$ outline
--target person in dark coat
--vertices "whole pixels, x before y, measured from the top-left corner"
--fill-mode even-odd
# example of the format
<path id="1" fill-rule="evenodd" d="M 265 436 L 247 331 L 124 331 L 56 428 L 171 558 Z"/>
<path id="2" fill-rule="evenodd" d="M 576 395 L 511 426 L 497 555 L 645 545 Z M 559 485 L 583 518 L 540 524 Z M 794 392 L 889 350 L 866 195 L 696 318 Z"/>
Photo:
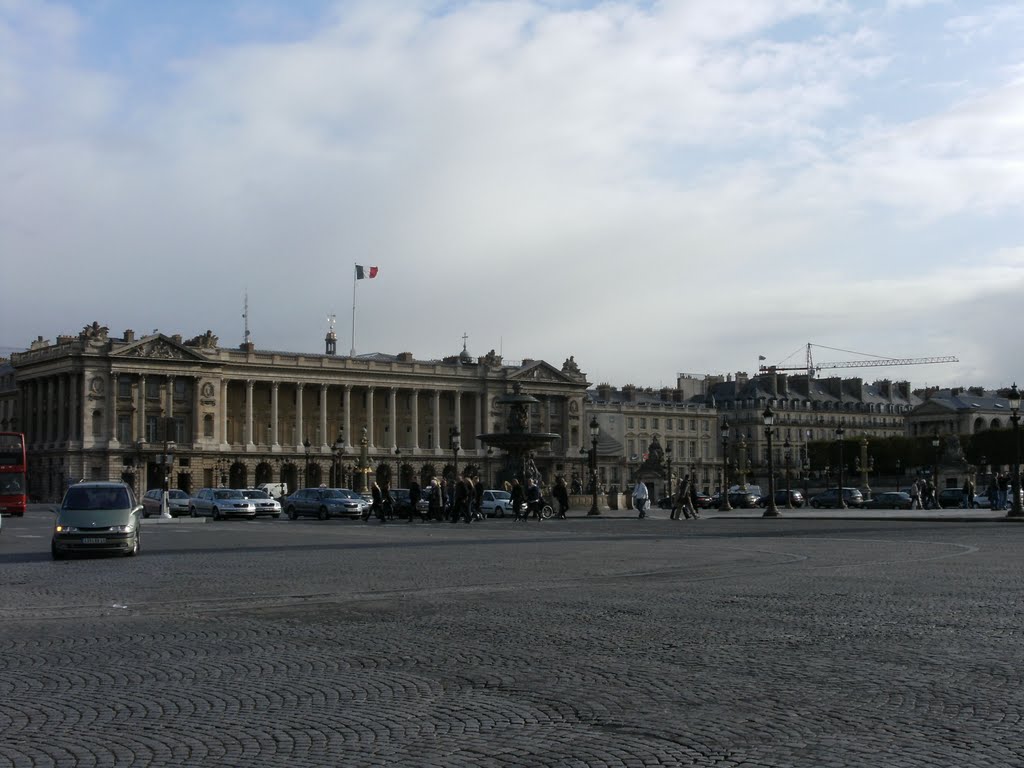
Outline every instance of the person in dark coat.
<path id="1" fill-rule="evenodd" d="M 384 515 L 383 500 L 383 495 L 381 489 L 376 480 L 372 483 L 371 490 L 371 513 L 379 519 L 381 523 L 386 522 Z"/>
<path id="2" fill-rule="evenodd" d="M 454 524 L 458 523 L 460 516 L 465 516 L 465 522 L 469 523 L 468 502 L 468 496 L 466 484 L 463 482 L 463 478 L 460 476 L 455 479 L 453 491 L 453 497 L 450 522 Z"/>
<path id="3" fill-rule="evenodd" d="M 535 515 L 538 521 L 543 521 L 543 517 L 541 511 L 544 503 L 542 494 L 539 485 L 531 479 L 527 481 L 526 493 L 526 499 L 529 509 L 529 513 Z"/>
<path id="4" fill-rule="evenodd" d="M 566 513 L 570 507 L 569 500 L 568 488 L 564 477 L 559 476 L 556 480 L 555 486 L 552 493 L 559 505 L 558 517 L 561 519 L 566 519 Z"/>
<path id="5" fill-rule="evenodd" d="M 428 515 L 431 520 L 439 521 L 443 519 L 443 493 L 437 477 L 432 479 L 428 492 Z"/>
<path id="6" fill-rule="evenodd" d="M 419 483 L 413 478 L 409 484 L 409 490 L 410 506 L 408 521 L 410 523 L 414 522 L 414 517 L 418 511 L 417 509 L 418 503 L 421 497 L 421 489 Z"/>
<path id="7" fill-rule="evenodd" d="M 484 489 L 484 485 L 478 476 L 473 482 L 474 490 L 474 517 L 479 520 L 484 520 L 485 516 L 482 507 Z"/>
<path id="8" fill-rule="evenodd" d="M 518 479 L 513 479 L 510 486 L 511 502 L 515 522 L 525 522 L 527 518 L 527 512 L 522 508 L 526 501 L 523 488 Z"/>

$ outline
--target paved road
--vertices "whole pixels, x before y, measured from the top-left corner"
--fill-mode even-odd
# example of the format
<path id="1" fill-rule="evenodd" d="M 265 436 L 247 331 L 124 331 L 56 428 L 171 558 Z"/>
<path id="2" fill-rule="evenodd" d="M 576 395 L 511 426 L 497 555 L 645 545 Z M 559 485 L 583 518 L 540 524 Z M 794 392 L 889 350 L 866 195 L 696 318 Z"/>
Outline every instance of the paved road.
<path id="1" fill-rule="evenodd" d="M 237 766 L 758 766 L 1023 766 L 1024 658 L 1021 540 L 1024 527 L 1006 522 L 760 519 L 575 519 L 520 525 L 504 519 L 471 526 L 270 520 L 146 525 L 141 557 L 51 562 L 48 552 L 49 514 L 36 509 L 24 519 L 5 518 L 0 536 L 0 766 L 228 765 Z"/>

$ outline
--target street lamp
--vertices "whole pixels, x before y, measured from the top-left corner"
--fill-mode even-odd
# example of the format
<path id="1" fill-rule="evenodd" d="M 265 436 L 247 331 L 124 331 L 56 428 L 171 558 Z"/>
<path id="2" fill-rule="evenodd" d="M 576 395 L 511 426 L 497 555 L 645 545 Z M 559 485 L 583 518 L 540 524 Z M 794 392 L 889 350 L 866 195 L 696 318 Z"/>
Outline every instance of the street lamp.
<path id="1" fill-rule="evenodd" d="M 845 432 L 843 419 L 836 428 L 835 433 L 839 449 L 837 500 L 837 508 L 842 509 L 847 508 L 844 496 L 844 483 L 843 472 L 844 468 L 843 449 L 843 443 Z"/>
<path id="2" fill-rule="evenodd" d="M 901 460 L 897 457 L 896 462 L 896 471 L 897 475 L 896 480 L 896 491 L 899 492 L 900 490 L 900 482 L 902 475 L 902 464 Z"/>
<path id="3" fill-rule="evenodd" d="M 664 455 L 666 467 L 666 483 L 667 491 L 665 495 L 671 499 L 674 493 L 672 478 L 672 470 L 671 449 L 667 447 L 664 452 Z"/>
<path id="4" fill-rule="evenodd" d="M 787 437 L 783 444 L 784 452 L 785 474 L 786 482 L 786 509 L 793 509 L 792 502 L 791 483 L 792 446 Z"/>
<path id="5" fill-rule="evenodd" d="M 458 456 L 461 446 L 460 439 L 461 433 L 457 426 L 450 429 L 450 441 L 454 456 L 454 474 L 457 479 L 458 476 Z"/>
<path id="6" fill-rule="evenodd" d="M 861 437 L 860 446 L 860 456 L 858 459 L 858 468 L 862 474 L 862 483 L 865 489 L 864 496 L 865 500 L 871 500 L 870 476 L 869 478 L 870 471 L 873 467 L 873 458 L 868 458 L 868 450 L 869 442 L 866 435 Z"/>
<path id="7" fill-rule="evenodd" d="M 401 473 L 401 458 L 400 460 L 401 453 L 400 448 L 396 447 L 395 451 L 396 461 L 396 468 L 395 479 L 396 487 L 401 487 L 402 485 L 400 473 Z"/>
<path id="8" fill-rule="evenodd" d="M 933 471 L 934 496 L 933 500 L 935 509 L 941 509 L 941 505 L 939 501 L 939 466 L 941 442 L 937 428 L 933 433 L 931 444 L 933 448 L 935 457 Z"/>
<path id="9" fill-rule="evenodd" d="M 303 487 L 308 487 L 309 483 L 310 458 L 311 442 L 307 437 L 302 444 L 304 448 L 305 456 L 305 465 L 303 477 Z"/>
<path id="10" fill-rule="evenodd" d="M 722 458 L 722 482 L 720 490 L 720 501 L 719 510 L 725 512 L 732 511 L 728 496 L 728 473 L 727 469 L 728 453 L 728 444 L 730 428 L 727 420 L 722 423 L 720 429 L 720 433 L 723 447 Z"/>
<path id="11" fill-rule="evenodd" d="M 768 485 L 769 489 L 768 502 L 763 517 L 776 517 L 780 516 L 775 499 L 775 486 L 774 463 L 772 444 L 772 440 L 776 415 L 768 404 L 762 415 L 763 422 L 765 427 L 764 431 L 767 442 L 768 476 Z"/>
<path id="12" fill-rule="evenodd" d="M 344 479 L 342 475 L 342 464 L 345 451 L 345 444 L 343 432 L 339 432 L 335 442 L 334 447 L 336 462 L 336 468 L 334 478 L 337 487 L 345 487 Z"/>
<path id="13" fill-rule="evenodd" d="M 368 487 L 367 476 L 369 472 L 368 445 L 367 428 L 363 426 L 360 442 L 360 455 L 358 469 L 361 476 L 361 491 L 365 491 Z"/>
<path id="14" fill-rule="evenodd" d="M 600 514 L 598 503 L 597 464 L 597 448 L 600 429 L 600 424 L 594 415 L 589 423 L 591 442 L 590 468 L 591 474 L 592 498 L 592 504 L 587 516 L 596 516 Z"/>
<path id="15" fill-rule="evenodd" d="M 173 465 L 173 460 L 175 448 L 175 443 L 171 438 L 171 428 L 175 423 L 172 418 L 168 418 L 165 423 L 165 440 L 163 460 L 164 475 L 163 486 L 163 491 L 161 501 L 161 518 L 171 518 L 172 516 L 169 511 L 168 500 L 170 485 L 170 475 Z"/>
<path id="16" fill-rule="evenodd" d="M 1011 412 L 1011 421 L 1013 425 L 1014 453 L 1014 469 L 1012 479 L 1012 489 L 1013 497 L 1011 510 L 1007 516 L 1011 517 L 1022 517 L 1021 492 L 1020 455 L 1019 422 L 1020 418 L 1019 413 L 1021 402 L 1021 395 L 1014 382 L 1008 397 L 1008 401 Z"/>

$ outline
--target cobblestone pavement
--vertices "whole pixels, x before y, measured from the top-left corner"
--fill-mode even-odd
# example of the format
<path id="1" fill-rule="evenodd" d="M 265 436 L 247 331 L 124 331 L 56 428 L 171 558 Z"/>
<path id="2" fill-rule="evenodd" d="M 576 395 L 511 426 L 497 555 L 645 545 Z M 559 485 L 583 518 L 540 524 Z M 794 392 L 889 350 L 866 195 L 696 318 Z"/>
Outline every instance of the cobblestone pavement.
<path id="1" fill-rule="evenodd" d="M 525 525 L 496 520 L 470 526 L 269 520 L 145 527 L 140 558 L 51 561 L 48 554 L 49 514 L 37 512 L 5 521 L 0 539 L 0 766 L 665 766 L 766 767 L 1024 765 L 1022 669 L 1024 665 L 1021 526 L 1004 522 L 709 519 L 696 521 L 579 519 Z"/>

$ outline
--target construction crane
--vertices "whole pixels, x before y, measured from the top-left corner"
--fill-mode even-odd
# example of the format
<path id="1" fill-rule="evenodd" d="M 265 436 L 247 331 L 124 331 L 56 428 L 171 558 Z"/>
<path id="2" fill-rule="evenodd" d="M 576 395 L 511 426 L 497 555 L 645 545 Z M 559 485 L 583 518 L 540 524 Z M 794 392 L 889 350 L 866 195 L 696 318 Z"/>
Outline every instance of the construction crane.
<path id="1" fill-rule="evenodd" d="M 818 370 L 827 369 L 929 364 L 959 362 L 956 356 L 946 356 L 915 358 L 897 358 L 883 357 L 807 343 L 806 348 L 806 366 L 759 365 L 759 373 L 772 373 L 786 371 L 805 371 L 809 377 L 813 377 Z M 869 359 L 820 363 L 815 364 L 813 360 L 812 347 L 850 354 L 863 355 Z"/>

